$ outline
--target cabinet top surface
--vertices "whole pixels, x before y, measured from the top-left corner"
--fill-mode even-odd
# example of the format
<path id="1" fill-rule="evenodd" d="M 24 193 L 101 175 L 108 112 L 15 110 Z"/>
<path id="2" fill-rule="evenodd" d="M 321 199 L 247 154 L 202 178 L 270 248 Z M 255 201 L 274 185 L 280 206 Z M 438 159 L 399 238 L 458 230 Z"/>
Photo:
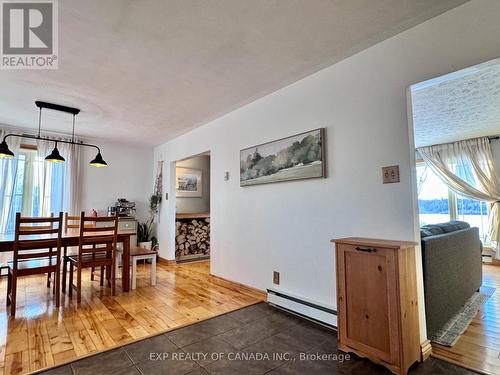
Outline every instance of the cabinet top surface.
<path id="1" fill-rule="evenodd" d="M 332 243 L 341 244 L 368 246 L 378 247 L 395 248 L 403 249 L 404 248 L 414 247 L 418 244 L 416 242 L 406 241 L 391 240 L 381 239 L 365 238 L 359 237 L 346 237 L 348 238 L 332 239 L 331 241 Z"/>

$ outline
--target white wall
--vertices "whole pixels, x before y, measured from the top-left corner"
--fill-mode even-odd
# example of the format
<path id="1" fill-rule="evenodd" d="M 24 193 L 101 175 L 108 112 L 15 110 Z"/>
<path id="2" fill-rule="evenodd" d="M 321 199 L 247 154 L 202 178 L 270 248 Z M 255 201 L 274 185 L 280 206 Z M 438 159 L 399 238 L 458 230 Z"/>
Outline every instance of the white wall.
<path id="1" fill-rule="evenodd" d="M 327 305 L 336 306 L 334 250 L 329 241 L 333 238 L 352 235 L 407 240 L 415 239 L 412 185 L 411 173 L 414 156 L 409 144 L 406 98 L 406 90 L 409 85 L 500 56 L 500 21 L 500 2 L 496 0 L 475 0 L 394 37 L 167 143 L 155 148 L 155 160 L 165 160 L 166 169 L 172 168 L 171 161 L 210 150 L 212 177 L 212 251 L 211 270 L 213 274 L 262 289 L 272 287 L 272 270 L 281 272 L 281 289 Z M 239 149 L 319 127 L 326 127 L 327 141 L 328 178 L 246 187 L 239 187 Z M 161 257 L 173 259 L 173 237 L 169 230 L 173 225 L 174 195 L 170 189 L 170 201 L 162 207 L 159 235 Z M 381 184 L 381 166 L 400 164 L 401 184 Z M 173 189 L 172 173 L 166 170 L 164 186 Z M 230 171 L 231 178 L 227 182 L 223 180 L 224 171 Z M 425 328 L 421 325 L 421 339 L 425 338 Z M 423 309 L 422 293 L 419 304 Z"/>
<path id="2" fill-rule="evenodd" d="M 206 212 L 210 212 L 210 155 L 201 155 L 178 161 L 176 164 L 177 167 L 182 167 L 202 170 L 202 197 L 176 197 L 176 212 L 179 213 Z"/>
<path id="3" fill-rule="evenodd" d="M 153 179 L 153 169 L 152 165 L 153 155 L 152 149 L 134 145 L 105 143 L 93 140 L 89 143 L 95 143 L 100 147 L 103 158 L 108 164 L 108 168 L 99 168 L 91 167 L 87 164 L 94 158 L 96 153 L 94 149 L 82 147 L 81 157 L 80 178 L 81 209 L 88 211 L 95 209 L 100 213 L 106 214 L 108 206 L 113 205 L 118 198 L 126 198 L 131 201 L 135 201 L 137 205 L 137 218 L 144 221 L 148 214 L 148 197 L 152 193 Z"/>

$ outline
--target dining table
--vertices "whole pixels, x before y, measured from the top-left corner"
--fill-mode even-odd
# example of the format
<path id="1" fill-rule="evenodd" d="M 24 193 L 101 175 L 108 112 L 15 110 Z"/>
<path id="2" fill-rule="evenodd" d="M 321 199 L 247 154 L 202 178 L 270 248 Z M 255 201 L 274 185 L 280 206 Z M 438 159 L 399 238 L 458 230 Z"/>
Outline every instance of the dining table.
<path id="1" fill-rule="evenodd" d="M 122 244 L 123 248 L 122 255 L 122 291 L 127 293 L 130 289 L 130 237 L 137 234 L 134 230 L 119 230 L 117 233 L 117 242 Z M 79 238 L 80 236 L 79 231 L 66 231 L 62 233 L 61 244 L 62 248 L 67 247 L 77 247 L 79 244 Z M 14 241 L 14 233 L 10 234 L 0 234 L 0 253 L 8 252 L 12 252 Z M 26 236 L 28 240 L 53 240 L 58 235 L 54 234 L 55 235 L 40 235 Z M 104 235 L 108 232 L 97 232 L 93 233 L 91 232 L 86 234 L 86 236 L 94 236 L 98 237 Z"/>

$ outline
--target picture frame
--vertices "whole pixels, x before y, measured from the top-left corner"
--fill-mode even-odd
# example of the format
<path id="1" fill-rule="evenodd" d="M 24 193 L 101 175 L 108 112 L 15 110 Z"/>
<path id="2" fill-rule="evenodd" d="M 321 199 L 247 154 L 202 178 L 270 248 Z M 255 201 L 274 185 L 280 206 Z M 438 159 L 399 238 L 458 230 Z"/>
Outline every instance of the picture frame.
<path id="1" fill-rule="evenodd" d="M 325 138 L 325 128 L 319 128 L 240 150 L 240 186 L 247 186 L 270 183 L 326 177 Z"/>
<path id="2" fill-rule="evenodd" d="M 202 185 L 202 170 L 198 169 L 181 167 L 176 167 L 176 197 L 202 197 L 203 192 Z"/>

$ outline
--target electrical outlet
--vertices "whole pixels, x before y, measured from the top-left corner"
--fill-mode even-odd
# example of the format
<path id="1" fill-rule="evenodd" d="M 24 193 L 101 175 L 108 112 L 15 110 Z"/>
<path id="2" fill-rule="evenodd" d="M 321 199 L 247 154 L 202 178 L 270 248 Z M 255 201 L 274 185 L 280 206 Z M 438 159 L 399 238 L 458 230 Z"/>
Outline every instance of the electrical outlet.
<path id="1" fill-rule="evenodd" d="M 277 271 L 273 271 L 273 282 L 275 285 L 279 285 L 280 283 L 280 273 Z"/>

